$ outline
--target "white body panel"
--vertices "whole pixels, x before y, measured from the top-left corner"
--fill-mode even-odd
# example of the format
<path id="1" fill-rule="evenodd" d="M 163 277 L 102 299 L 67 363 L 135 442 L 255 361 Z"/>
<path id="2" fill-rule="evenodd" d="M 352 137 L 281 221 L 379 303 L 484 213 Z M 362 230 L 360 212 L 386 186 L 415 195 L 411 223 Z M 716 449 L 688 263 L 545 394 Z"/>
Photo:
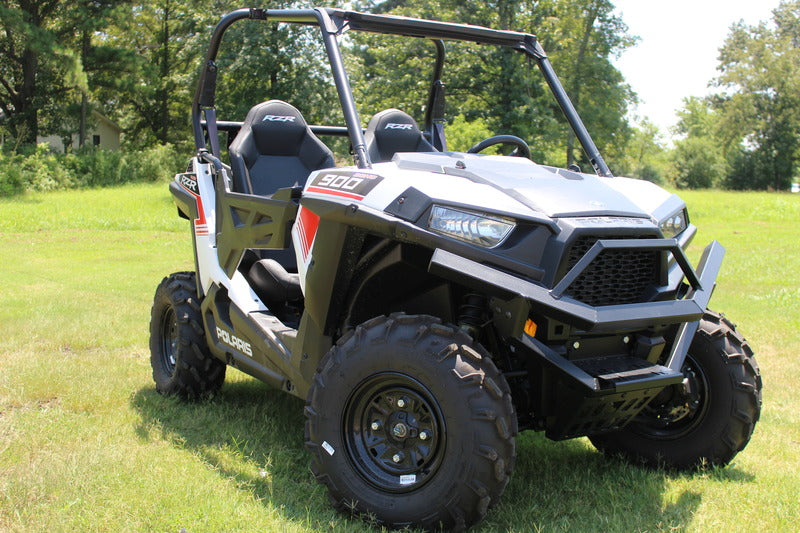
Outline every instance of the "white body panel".
<path id="1" fill-rule="evenodd" d="M 353 203 L 382 212 L 411 186 L 438 203 L 507 216 L 522 220 L 542 221 L 555 218 L 610 217 L 638 219 L 647 224 L 657 225 L 659 218 L 685 206 L 678 197 L 649 182 L 625 178 L 608 178 L 543 167 L 523 158 L 457 153 L 398 153 L 391 162 L 374 164 L 372 169 L 344 167 L 313 172 L 306 183 L 303 196 L 349 205 Z M 267 309 L 252 290 L 242 274 L 238 271 L 229 279 L 219 264 L 214 231 L 216 227 L 215 195 L 210 166 L 194 159 L 193 172 L 197 177 L 199 193 L 198 209 L 202 208 L 204 217 L 194 223 L 198 263 L 198 278 L 205 292 L 215 283 L 226 288 L 233 303 L 245 313 Z M 301 287 L 305 294 L 306 274 L 312 261 L 318 218 L 301 206 L 291 234 L 297 261 Z M 375 178 L 378 183 L 362 195 L 348 193 L 346 185 L 339 190 L 325 189 L 318 185 L 333 181 L 328 178 L 338 173 Z"/>
<path id="2" fill-rule="evenodd" d="M 517 157 L 493 156 L 450 152 L 441 154 L 415 153 L 397 154 L 392 162 L 374 164 L 372 169 L 360 171 L 379 176 L 384 179 L 361 200 L 356 200 L 362 205 L 383 211 L 409 187 L 413 187 L 434 200 L 445 204 L 524 219 L 597 216 L 616 216 L 649 218 L 655 222 L 654 215 L 665 202 L 676 202 L 676 208 L 683 202 L 651 182 L 626 178 L 607 178 L 561 170 L 556 173 L 527 159 Z M 308 184 L 303 195 L 331 200 L 331 196 L 322 192 L 308 191 Z M 332 171 L 359 171 L 354 167 L 344 167 Z"/>
<path id="3" fill-rule="evenodd" d="M 212 179 L 211 166 L 200 162 L 195 158 L 193 162 L 193 172 L 197 178 L 197 183 L 200 196 L 198 203 L 198 212 L 202 211 L 201 218 L 193 222 L 194 233 L 197 257 L 197 276 L 204 293 L 208 292 L 214 283 L 226 288 L 232 302 L 244 313 L 266 310 L 265 306 L 256 295 L 240 272 L 236 271 L 233 278 L 229 278 L 222 269 L 219 262 L 216 244 L 216 193 Z"/>

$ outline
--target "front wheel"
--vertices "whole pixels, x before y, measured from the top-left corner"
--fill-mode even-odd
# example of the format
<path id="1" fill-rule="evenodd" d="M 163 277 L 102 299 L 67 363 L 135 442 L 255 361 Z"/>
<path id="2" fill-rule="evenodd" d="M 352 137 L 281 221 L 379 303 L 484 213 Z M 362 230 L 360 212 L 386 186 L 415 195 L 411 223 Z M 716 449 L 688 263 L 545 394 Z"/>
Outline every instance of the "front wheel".
<path id="1" fill-rule="evenodd" d="M 306 445 L 313 455 L 312 469 L 318 480 L 326 485 L 338 510 L 368 516 L 389 527 L 413 526 L 428 529 L 463 529 L 480 520 L 499 499 L 508 481 L 515 458 L 516 419 L 508 385 L 484 350 L 463 332 L 427 316 L 397 315 L 370 320 L 342 339 L 324 358 L 309 392 L 306 410 Z"/>
<path id="2" fill-rule="evenodd" d="M 690 469 L 708 465 L 726 465 L 748 443 L 760 414 L 762 381 L 754 355 L 745 339 L 736 331 L 735 326 L 722 315 L 707 311 L 692 342 L 682 369 L 684 376 L 683 383 L 666 388 L 646 407 L 634 421 L 621 430 L 589 437 L 591 442 L 600 450 L 608 454 L 619 454 L 635 462 L 678 469 Z"/>

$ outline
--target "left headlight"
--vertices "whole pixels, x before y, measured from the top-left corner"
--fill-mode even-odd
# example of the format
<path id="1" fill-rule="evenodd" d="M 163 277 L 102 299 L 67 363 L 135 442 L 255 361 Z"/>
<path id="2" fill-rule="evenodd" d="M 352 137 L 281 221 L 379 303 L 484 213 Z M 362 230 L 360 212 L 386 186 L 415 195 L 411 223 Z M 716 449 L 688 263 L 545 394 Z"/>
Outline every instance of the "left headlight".
<path id="1" fill-rule="evenodd" d="M 514 220 L 508 218 L 495 215 L 480 214 L 452 208 L 434 205 L 427 226 L 433 231 L 470 243 L 489 248 L 496 246 L 504 240 L 515 226 Z"/>
<path id="2" fill-rule="evenodd" d="M 659 226 L 664 238 L 672 238 L 679 234 L 684 230 L 685 230 L 688 224 L 688 217 L 685 209 L 682 209 L 674 213 L 660 222 Z"/>

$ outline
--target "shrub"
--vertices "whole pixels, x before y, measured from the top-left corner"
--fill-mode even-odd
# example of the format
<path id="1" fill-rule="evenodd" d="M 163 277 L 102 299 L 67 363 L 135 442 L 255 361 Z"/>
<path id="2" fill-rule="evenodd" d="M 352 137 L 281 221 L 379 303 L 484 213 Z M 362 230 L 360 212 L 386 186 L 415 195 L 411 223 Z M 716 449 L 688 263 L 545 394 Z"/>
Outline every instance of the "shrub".
<path id="1" fill-rule="evenodd" d="M 124 181 L 151 182 L 168 179 L 186 166 L 183 156 L 179 156 L 172 145 L 168 144 L 154 147 L 137 152 L 131 152 L 125 155 L 125 172 L 129 177 Z"/>
<path id="2" fill-rule="evenodd" d="M 41 144 L 33 150 L 23 153 L 0 154 L 0 196 L 10 196 L 20 194 L 26 190 L 37 191 L 83 187 L 100 187 L 132 182 L 167 180 L 176 172 L 183 168 L 185 163 L 170 144 L 127 153 L 89 148 L 68 154 L 54 154 L 46 144 Z"/>
<path id="3" fill-rule="evenodd" d="M 5 196 L 11 196 L 19 194 L 23 192 L 25 188 L 24 180 L 21 170 L 18 165 L 14 164 L 7 160 L 10 158 L 0 155 L 0 197 Z"/>
<path id="4" fill-rule="evenodd" d="M 724 177 L 726 172 L 726 162 L 720 150 L 714 141 L 708 137 L 689 137 L 677 142 L 673 154 L 674 173 L 671 180 L 676 187 L 683 189 L 708 188 L 718 185 Z"/>
<path id="5" fill-rule="evenodd" d="M 485 120 L 479 118 L 472 121 L 468 122 L 464 115 L 460 114 L 453 119 L 452 123 L 447 125 L 446 130 L 448 149 L 454 151 L 465 151 L 482 140 L 492 136 L 492 134 Z M 496 149 L 489 149 L 486 153 L 496 153 Z"/>

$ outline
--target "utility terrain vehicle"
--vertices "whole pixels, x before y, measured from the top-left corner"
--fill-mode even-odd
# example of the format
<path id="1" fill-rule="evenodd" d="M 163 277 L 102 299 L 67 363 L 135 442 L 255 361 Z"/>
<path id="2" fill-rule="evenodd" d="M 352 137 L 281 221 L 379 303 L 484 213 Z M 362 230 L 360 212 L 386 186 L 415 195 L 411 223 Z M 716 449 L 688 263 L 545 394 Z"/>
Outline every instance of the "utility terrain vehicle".
<path id="1" fill-rule="evenodd" d="M 214 31 L 192 107 L 196 156 L 169 186 L 181 216 L 191 220 L 196 269 L 167 276 L 156 290 L 151 322 L 152 372 L 159 392 L 194 398 L 208 396 L 221 388 L 227 364 L 306 401 L 305 439 L 316 478 L 327 487 L 334 505 L 392 527 L 462 529 L 479 521 L 499 500 L 515 464 L 515 434 L 534 429 L 555 440 L 586 436 L 601 451 L 651 465 L 682 469 L 726 464 L 747 445 L 761 410 L 761 377 L 750 347 L 727 319 L 707 308 L 725 250 L 715 241 L 707 246 L 694 269 L 683 252 L 695 233 L 683 201 L 646 181 L 613 177 L 533 35 L 450 23 L 318 8 L 298 10 L 242 9 L 226 15 Z M 529 146 L 519 137 L 497 134 L 464 153 L 447 151 L 444 124 L 444 40 L 512 48 L 535 61 L 596 172 L 540 166 L 529 159 Z M 346 125 L 309 126 L 295 106 L 276 99 L 256 104 L 241 123 L 216 120 L 217 49 L 228 26 L 241 19 L 312 26 L 324 45 Z M 338 39 L 347 31 L 383 33 L 430 40 L 438 55 L 422 128 L 405 112 L 391 108 L 374 115 L 363 130 L 341 55 Z M 330 149 L 317 136 L 347 136 L 355 164 L 337 167 Z M 492 144 L 513 144 L 516 156 L 478 154 Z M 220 150 L 222 133 L 230 135 L 227 165 Z"/>

